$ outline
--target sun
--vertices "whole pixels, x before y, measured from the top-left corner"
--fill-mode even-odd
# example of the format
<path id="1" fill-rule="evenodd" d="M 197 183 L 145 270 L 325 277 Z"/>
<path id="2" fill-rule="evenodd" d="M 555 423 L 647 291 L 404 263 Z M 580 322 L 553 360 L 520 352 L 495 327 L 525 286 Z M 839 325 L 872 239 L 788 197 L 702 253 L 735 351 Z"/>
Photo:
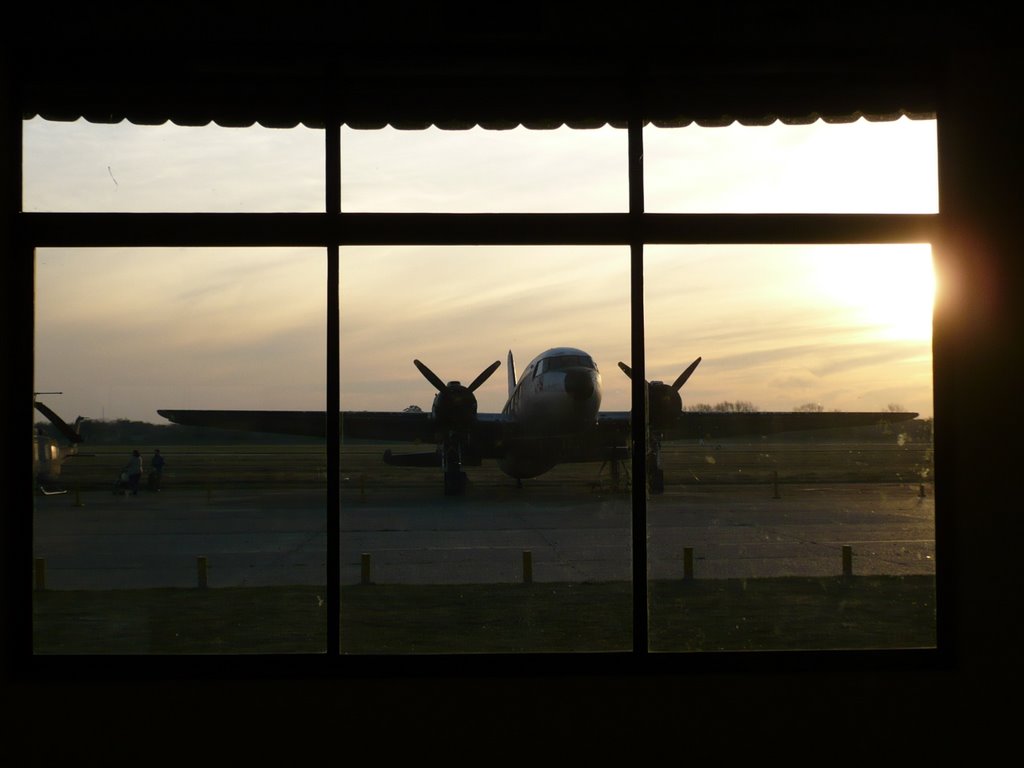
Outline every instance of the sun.
<path id="1" fill-rule="evenodd" d="M 836 308 L 844 310 L 855 322 L 868 328 L 875 339 L 925 341 L 931 339 L 933 306 L 937 287 L 931 249 L 929 244 L 907 245 L 863 245 L 817 254 L 810 265 L 813 284 L 821 299 Z"/>

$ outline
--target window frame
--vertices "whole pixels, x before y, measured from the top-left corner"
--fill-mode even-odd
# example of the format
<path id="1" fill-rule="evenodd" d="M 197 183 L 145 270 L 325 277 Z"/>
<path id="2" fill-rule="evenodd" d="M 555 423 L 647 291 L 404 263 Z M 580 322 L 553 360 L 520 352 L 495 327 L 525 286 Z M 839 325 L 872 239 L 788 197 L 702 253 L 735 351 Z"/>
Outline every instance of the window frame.
<path id="1" fill-rule="evenodd" d="M 33 262 L 36 247 L 198 246 L 313 246 L 325 248 L 327 261 L 327 361 L 325 412 L 339 412 L 340 329 L 339 248 L 352 245 L 626 245 L 630 247 L 633 435 L 632 446 L 646 445 L 644 314 L 643 291 L 644 246 L 648 244 L 835 244 L 939 242 L 941 214 L 763 214 L 645 213 L 643 199 L 643 116 L 628 119 L 628 213 L 461 214 L 457 213 L 345 213 L 341 207 L 341 116 L 325 121 L 326 208 L 322 213 L 174 213 L 132 214 L 48 213 L 20 211 L 15 218 L 21 259 Z M 337 419 L 327 419 L 327 654 L 316 656 L 256 658 L 235 655 L 202 659 L 155 656 L 135 658 L 40 657 L 31 653 L 31 619 L 19 647 L 27 648 L 32 675 L 64 677 L 73 674 L 136 677 L 141 671 L 164 674 L 169 670 L 214 677 L 239 674 L 260 677 L 285 673 L 312 676 L 387 673 L 475 674 L 483 664 L 504 674 L 517 675 L 524 658 L 447 656 L 406 658 L 349 656 L 340 653 L 340 445 Z M 934 665 L 943 655 L 942 634 L 938 648 L 867 651 L 824 650 L 794 652 L 781 657 L 767 652 L 678 654 L 651 653 L 648 648 L 647 567 L 646 545 L 647 504 L 645 484 L 632 485 L 634 561 L 633 566 L 633 650 L 614 654 L 530 654 L 528 663 L 540 673 L 633 673 L 714 669 L 728 671 L 832 666 L 837 668 Z M 631 450 L 633 477 L 646 477 L 646 450 Z"/>

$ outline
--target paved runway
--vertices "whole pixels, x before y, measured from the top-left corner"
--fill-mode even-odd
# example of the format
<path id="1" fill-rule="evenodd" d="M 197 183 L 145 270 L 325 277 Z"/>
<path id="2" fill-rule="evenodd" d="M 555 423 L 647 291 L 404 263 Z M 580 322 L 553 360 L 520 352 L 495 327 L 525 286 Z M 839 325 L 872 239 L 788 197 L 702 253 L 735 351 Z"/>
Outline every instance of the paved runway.
<path id="1" fill-rule="evenodd" d="M 312 489 L 266 490 L 230 489 L 207 491 L 167 488 L 163 493 L 120 497 L 101 491 L 36 498 L 33 553 L 45 562 L 45 586 L 50 589 L 107 589 L 196 586 L 200 557 L 205 558 L 209 587 L 326 583 L 324 490 Z M 343 487 L 341 523 L 341 577 L 344 584 L 360 582 L 363 553 L 370 555 L 371 580 L 378 583 L 467 583 L 523 581 L 523 552 L 530 552 L 533 581 L 627 581 L 632 575 L 630 496 L 581 484 L 568 490 L 555 484 L 518 488 L 511 484 L 471 488 L 465 498 L 445 498 L 433 484 L 390 489 Z M 674 486 L 648 503 L 649 575 L 656 579 L 682 577 L 684 548 L 692 548 L 695 578 L 830 576 L 842 573 L 842 547 L 852 546 L 854 574 L 935 574 L 934 507 L 930 485 L 923 499 L 916 484 L 783 485 L 777 500 L 770 485 Z"/>

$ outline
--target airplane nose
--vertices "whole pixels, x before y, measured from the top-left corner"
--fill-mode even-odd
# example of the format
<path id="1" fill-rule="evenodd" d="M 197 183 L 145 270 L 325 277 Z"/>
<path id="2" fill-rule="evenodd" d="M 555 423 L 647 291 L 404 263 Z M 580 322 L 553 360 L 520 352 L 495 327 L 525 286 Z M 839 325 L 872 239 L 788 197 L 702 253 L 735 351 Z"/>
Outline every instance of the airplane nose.
<path id="1" fill-rule="evenodd" d="M 592 378 L 588 372 L 576 370 L 566 372 L 564 386 L 567 393 L 576 401 L 584 401 L 590 399 L 594 393 L 594 384 Z"/>

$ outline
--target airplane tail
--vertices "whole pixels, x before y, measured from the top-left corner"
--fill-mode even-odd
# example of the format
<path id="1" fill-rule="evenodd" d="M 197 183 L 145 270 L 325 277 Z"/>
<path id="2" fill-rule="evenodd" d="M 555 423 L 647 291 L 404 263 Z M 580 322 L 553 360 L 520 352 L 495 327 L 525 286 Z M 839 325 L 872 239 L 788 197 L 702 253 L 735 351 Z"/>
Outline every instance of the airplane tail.
<path id="1" fill-rule="evenodd" d="M 510 349 L 508 353 L 507 366 L 508 388 L 508 396 L 511 397 L 515 389 L 516 383 L 516 374 L 512 351 Z"/>
<path id="2" fill-rule="evenodd" d="M 84 417 L 78 417 L 73 426 L 69 425 L 49 407 L 38 401 L 34 401 L 34 407 L 48 419 L 70 442 L 76 444 L 82 442 L 82 438 L 79 429 Z"/>

